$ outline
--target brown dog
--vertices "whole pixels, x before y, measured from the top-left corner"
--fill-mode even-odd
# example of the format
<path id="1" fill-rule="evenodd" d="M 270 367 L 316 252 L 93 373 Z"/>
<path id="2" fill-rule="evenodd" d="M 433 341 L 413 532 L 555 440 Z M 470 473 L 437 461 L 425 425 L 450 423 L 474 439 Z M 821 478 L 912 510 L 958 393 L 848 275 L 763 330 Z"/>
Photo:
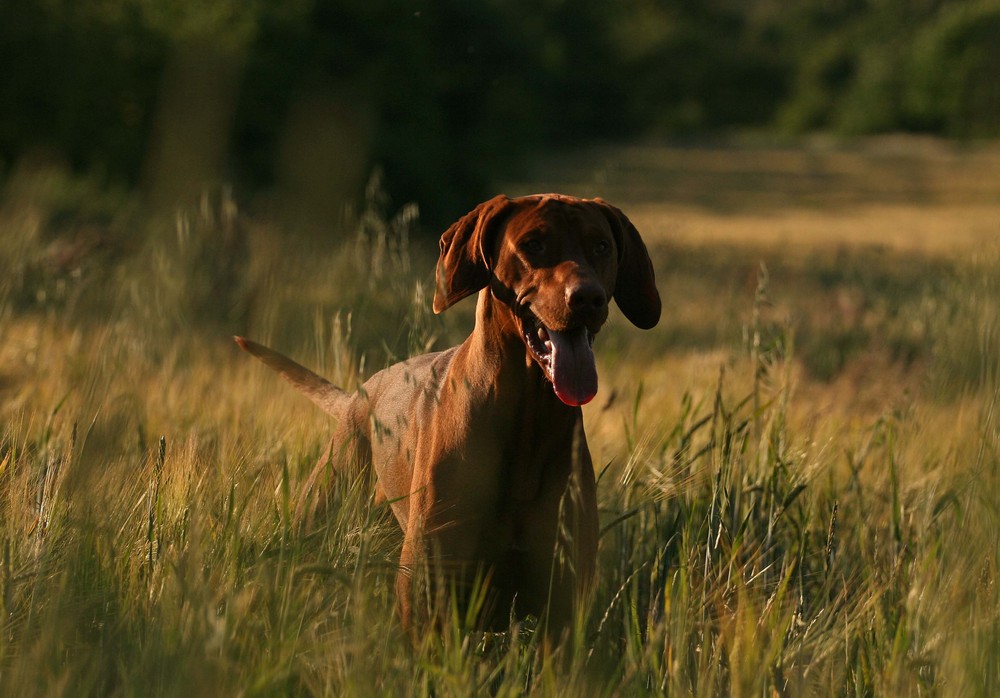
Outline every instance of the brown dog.
<path id="1" fill-rule="evenodd" d="M 379 372 L 352 396 L 283 356 L 238 336 L 237 342 L 283 376 L 339 421 L 331 454 L 351 443 L 354 457 L 373 463 L 378 500 L 388 501 L 405 534 L 396 588 L 404 627 L 412 627 L 427 608 L 414 594 L 414 572 L 423 564 L 465 604 L 478 579 L 489 589 L 477 620 L 482 629 L 504 628 L 511 614 L 547 617 L 549 633 L 557 636 L 568 625 L 596 570 L 598 527 L 595 476 L 583 430 L 581 407 L 598 392 L 592 341 L 608 317 L 608 300 L 613 297 L 628 320 L 646 330 L 658 322 L 661 306 L 648 253 L 636 229 L 618 209 L 602 201 L 548 194 L 512 199 L 502 196 L 486 201 L 449 228 L 441 238 L 433 311 L 441 312 L 468 295 L 479 292 L 474 331 L 459 347 L 410 359 Z"/>

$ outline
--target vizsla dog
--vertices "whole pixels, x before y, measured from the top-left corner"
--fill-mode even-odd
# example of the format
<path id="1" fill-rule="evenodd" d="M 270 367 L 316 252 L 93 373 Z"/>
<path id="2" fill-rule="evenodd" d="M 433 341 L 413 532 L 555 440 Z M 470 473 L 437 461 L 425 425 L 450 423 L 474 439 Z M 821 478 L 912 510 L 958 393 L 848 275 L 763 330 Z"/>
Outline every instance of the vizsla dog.
<path id="1" fill-rule="evenodd" d="M 532 614 L 547 621 L 548 634 L 559 636 L 591 585 L 596 567 L 598 528 L 595 475 L 583 430 L 581 407 L 595 396 L 599 385 L 591 342 L 606 320 L 611 297 L 631 323 L 647 330 L 659 321 L 661 306 L 650 259 L 637 231 L 621 211 L 603 201 L 549 194 L 510 199 L 501 195 L 480 205 L 442 235 L 433 310 L 438 313 L 478 291 L 475 328 L 462 345 L 395 364 L 371 377 L 356 394 L 349 395 L 284 356 L 237 336 L 240 346 L 266 363 L 339 421 L 331 453 L 353 443 L 353 456 L 372 464 L 377 476 L 376 497 L 388 503 L 405 534 L 396 586 L 403 626 L 417 630 L 426 619 L 427 605 L 414 590 L 415 571 L 425 569 L 463 605 L 477 583 L 488 589 L 477 619 L 480 629 L 505 628 L 511 616 Z"/>

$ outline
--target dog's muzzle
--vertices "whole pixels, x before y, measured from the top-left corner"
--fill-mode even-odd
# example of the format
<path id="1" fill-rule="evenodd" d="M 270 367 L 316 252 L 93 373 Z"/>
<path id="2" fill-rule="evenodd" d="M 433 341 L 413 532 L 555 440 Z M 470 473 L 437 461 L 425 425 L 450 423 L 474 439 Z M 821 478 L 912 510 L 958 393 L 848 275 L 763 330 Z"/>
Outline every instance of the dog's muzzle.
<path id="1" fill-rule="evenodd" d="M 552 384 L 556 396 L 567 405 L 578 406 L 590 402 L 597 393 L 598 381 L 595 357 L 592 348 L 594 334 L 584 325 L 561 331 L 547 327 L 531 314 L 526 312 L 521 321 L 523 337 L 530 353 Z"/>

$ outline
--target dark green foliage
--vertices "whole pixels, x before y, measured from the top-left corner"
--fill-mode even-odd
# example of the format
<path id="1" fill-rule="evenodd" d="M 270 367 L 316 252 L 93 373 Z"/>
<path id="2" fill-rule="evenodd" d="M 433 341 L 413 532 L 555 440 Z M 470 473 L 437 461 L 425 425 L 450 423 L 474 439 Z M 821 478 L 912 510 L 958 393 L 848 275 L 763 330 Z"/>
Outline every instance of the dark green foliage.
<path id="1" fill-rule="evenodd" d="M 98 3 L 0 0 L 0 168 L 9 168 L 25 154 L 54 153 L 75 167 L 131 184 L 155 181 L 157 114 L 176 116 L 163 101 L 186 99 L 166 87 L 176 57 L 187 51 L 236 74 L 220 78 L 217 98 L 227 103 L 211 113 L 228 121 L 215 132 L 221 159 L 207 173 L 181 172 L 217 185 L 220 173 L 246 191 L 269 188 L 281 181 L 282 151 L 301 105 L 326 104 L 313 118 L 358 152 L 343 155 L 342 169 L 361 172 L 347 179 L 347 200 L 360 195 L 366 174 L 379 165 L 396 202 L 419 201 L 425 223 L 435 231 L 490 192 L 495 182 L 517 171 L 526 155 L 542 148 L 647 134 L 673 136 L 749 127 L 806 131 L 820 129 L 852 134 L 913 130 L 965 137 L 996 136 L 1000 127 L 996 72 L 1000 6 L 997 1 L 897 0 L 883 3 L 798 1 L 778 4 L 729 0 L 670 3 L 630 0 L 623 3 L 505 0 L 470 3 L 449 0 L 428 5 L 405 0 L 299 0 L 289 3 L 150 3 L 139 0 Z M 195 118 L 205 95 L 194 92 L 183 118 Z M 328 157 L 338 167 L 336 146 Z"/>
<path id="2" fill-rule="evenodd" d="M 8 165 L 21 153 L 50 148 L 77 167 L 103 171 L 112 177 L 132 181 L 138 177 L 148 139 L 157 90 L 168 40 L 143 22 L 135 3 L 90 4 L 61 0 L 55 2 L 0 0 L 0 105 L 0 166 Z"/>
<path id="3" fill-rule="evenodd" d="M 1000 5 L 994 1 L 952 5 L 941 12 L 938 21 L 922 27 L 915 39 L 910 59 L 905 104 L 915 127 L 961 137 L 988 137 L 997 135 L 1000 122 L 1000 68 Z"/>

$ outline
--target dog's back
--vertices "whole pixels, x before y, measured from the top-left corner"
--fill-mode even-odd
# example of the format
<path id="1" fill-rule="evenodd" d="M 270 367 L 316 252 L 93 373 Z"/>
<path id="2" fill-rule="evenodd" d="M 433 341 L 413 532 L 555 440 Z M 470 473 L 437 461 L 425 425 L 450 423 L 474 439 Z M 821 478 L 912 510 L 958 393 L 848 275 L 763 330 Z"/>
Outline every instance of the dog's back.
<path id="1" fill-rule="evenodd" d="M 595 474 L 583 430 L 581 407 L 597 394 L 597 369 L 591 343 L 607 318 L 612 298 L 632 324 L 649 329 L 659 321 L 661 306 L 648 253 L 635 228 L 620 211 L 604 202 L 554 195 L 515 198 L 495 197 L 460 219 L 442 237 L 433 310 L 440 312 L 469 295 L 478 294 L 475 327 L 460 347 L 413 358 L 376 374 L 351 396 L 286 357 L 238 337 L 238 343 L 273 368 L 339 421 L 330 449 L 303 487 L 303 495 L 314 492 L 329 464 L 354 460 L 372 465 L 377 475 L 376 498 L 388 502 L 405 533 L 396 585 L 403 625 L 414 629 L 453 604 L 429 605 L 416 583 L 425 568 L 436 591 L 449 590 L 460 609 L 475 596 L 476 585 L 488 578 L 488 595 L 475 621 L 483 628 L 503 629 L 512 614 L 546 616 L 550 633 L 562 633 L 589 591 L 596 569 L 599 526 Z"/>
<path id="2" fill-rule="evenodd" d="M 391 366 L 372 376 L 359 390 L 352 400 L 347 419 L 354 436 L 363 442 L 366 452 L 358 455 L 362 459 L 368 456 L 378 478 L 380 497 L 390 501 L 395 516 L 404 530 L 407 524 L 408 505 L 406 498 L 410 494 L 416 445 L 420 436 L 431 424 L 439 399 L 442 385 L 458 346 L 444 351 L 421 355 Z"/>

